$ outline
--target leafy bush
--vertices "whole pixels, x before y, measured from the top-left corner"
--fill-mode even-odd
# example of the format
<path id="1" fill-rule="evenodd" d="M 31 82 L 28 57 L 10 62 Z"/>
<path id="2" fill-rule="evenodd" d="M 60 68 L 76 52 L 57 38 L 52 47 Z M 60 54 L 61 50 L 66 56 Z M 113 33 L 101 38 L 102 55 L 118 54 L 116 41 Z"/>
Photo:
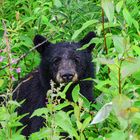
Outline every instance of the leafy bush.
<path id="1" fill-rule="evenodd" d="M 0 140 L 10 139 L 14 140 L 19 139 L 26 139 L 20 134 L 21 129 L 17 131 L 17 127 L 22 125 L 19 121 L 23 116 L 17 116 L 16 109 L 20 104 L 12 100 L 12 94 L 15 88 L 14 83 L 22 77 L 23 77 L 37 66 L 39 62 L 38 54 L 32 49 L 33 45 L 32 40 L 36 33 L 47 35 L 47 38 L 53 42 L 66 41 L 76 41 L 89 31 L 93 30 L 97 33 L 97 37 L 88 44 L 95 42 L 96 46 L 93 52 L 93 61 L 96 65 L 96 76 L 94 80 L 94 91 L 96 100 L 96 104 L 90 104 L 79 92 L 79 86 L 75 87 L 72 94 L 74 102 L 70 102 L 65 99 L 65 92 L 69 85 L 69 83 L 61 93 L 59 88 L 57 89 L 54 88 L 54 84 L 52 81 L 52 88 L 49 92 L 48 97 L 49 102 L 46 108 L 38 109 L 31 116 L 37 115 L 46 118 L 46 127 L 35 133 L 30 136 L 30 140 L 52 139 L 56 140 L 61 138 L 60 133 L 67 132 L 69 138 L 79 140 L 90 139 L 101 140 L 105 139 L 114 140 L 118 139 L 123 140 L 140 140 L 140 125 L 139 121 L 140 117 L 140 77 L 140 31 L 139 27 L 140 19 L 140 4 L 139 0 L 115 0 L 117 1 L 109 0 L 93 0 L 83 1 L 77 0 L 73 1 L 67 0 L 64 1 L 60 0 L 39 0 L 37 1 L 29 0 L 14 1 L 7 0 L 0 2 L 0 20 L 1 18 L 0 27 L 0 91 L 2 99 L 0 109 Z M 73 106 L 73 111 L 65 112 L 61 109 L 69 105 Z M 58 96 L 66 100 L 63 104 L 59 102 Z M 86 44 L 83 49 L 87 47 Z"/>

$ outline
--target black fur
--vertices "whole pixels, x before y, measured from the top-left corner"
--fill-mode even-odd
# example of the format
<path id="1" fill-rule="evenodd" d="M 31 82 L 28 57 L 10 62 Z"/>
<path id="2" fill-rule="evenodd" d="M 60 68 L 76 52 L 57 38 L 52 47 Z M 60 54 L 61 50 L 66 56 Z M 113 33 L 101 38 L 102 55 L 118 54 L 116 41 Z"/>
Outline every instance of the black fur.
<path id="1" fill-rule="evenodd" d="M 62 63 L 70 63 L 69 69 L 73 70 L 78 76 L 77 81 L 74 83 L 79 83 L 80 87 L 80 91 L 89 101 L 93 101 L 94 100 L 93 95 L 93 88 L 92 90 L 93 85 L 92 81 L 80 81 L 83 79 L 91 77 L 92 79 L 94 76 L 94 67 L 92 62 L 92 57 L 91 52 L 93 48 L 93 44 L 89 46 L 91 47 L 84 50 L 78 50 L 78 48 L 80 48 L 84 45 L 88 43 L 91 39 L 95 37 L 95 33 L 91 32 L 83 38 L 80 42 L 76 43 L 68 43 L 70 42 L 53 44 L 48 41 L 43 37 L 39 35 L 35 35 L 37 36 L 34 38 L 34 44 L 37 45 L 41 43 L 45 40 L 47 41 L 36 49 L 40 53 L 41 57 L 41 62 L 38 68 L 34 71 L 29 74 L 23 79 L 23 83 L 18 89 L 14 95 L 14 99 L 18 101 L 20 101 L 25 100 L 25 101 L 18 110 L 18 114 L 21 115 L 26 113 L 30 113 L 28 115 L 24 117 L 21 121 L 25 127 L 26 124 L 27 126 L 23 129 L 22 133 L 23 135 L 28 136 L 32 133 L 38 131 L 42 126 L 43 128 L 43 121 L 44 121 L 41 117 L 37 117 L 29 118 L 34 111 L 39 108 L 46 106 L 46 94 L 47 92 L 50 88 L 50 80 L 52 80 L 57 83 L 59 83 L 57 79 L 56 78 L 58 71 L 63 71 L 65 75 L 66 74 L 68 73 L 68 69 L 64 67 Z M 75 84 L 74 84 L 68 89 L 69 94 L 67 94 L 67 99 L 72 100 L 71 94 L 70 94 Z"/>

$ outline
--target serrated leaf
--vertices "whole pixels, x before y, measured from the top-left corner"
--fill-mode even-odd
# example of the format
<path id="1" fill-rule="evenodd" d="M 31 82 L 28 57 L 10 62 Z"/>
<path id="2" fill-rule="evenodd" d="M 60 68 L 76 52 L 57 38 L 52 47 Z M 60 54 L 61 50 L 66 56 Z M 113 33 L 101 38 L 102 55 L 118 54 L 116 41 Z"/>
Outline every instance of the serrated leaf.
<path id="1" fill-rule="evenodd" d="M 93 24 L 99 22 L 96 20 L 90 20 L 88 21 L 82 25 L 82 27 L 78 30 L 75 31 L 72 37 L 72 40 L 76 39 L 79 34 L 88 27 L 92 25 Z"/>
<path id="2" fill-rule="evenodd" d="M 95 124 L 99 123 L 103 121 L 107 118 L 108 118 L 108 115 L 109 117 L 111 110 L 112 112 L 112 102 L 108 103 L 106 103 L 98 112 L 91 123 L 91 124 Z"/>
<path id="3" fill-rule="evenodd" d="M 102 7 L 109 21 L 112 22 L 114 17 L 114 5 L 112 0 L 104 0 L 100 1 L 102 2 Z"/>

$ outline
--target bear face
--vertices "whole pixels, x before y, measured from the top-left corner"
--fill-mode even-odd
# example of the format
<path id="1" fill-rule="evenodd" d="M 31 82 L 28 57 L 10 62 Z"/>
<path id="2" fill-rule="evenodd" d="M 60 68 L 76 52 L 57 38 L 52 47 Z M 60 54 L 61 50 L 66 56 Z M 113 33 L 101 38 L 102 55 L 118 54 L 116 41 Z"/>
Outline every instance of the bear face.
<path id="1" fill-rule="evenodd" d="M 47 78 L 52 79 L 54 82 L 59 83 L 67 83 L 71 81 L 74 82 L 76 82 L 83 79 L 87 69 L 88 65 L 91 64 L 91 52 L 94 46 L 92 43 L 87 49 L 83 50 L 77 50 L 79 49 L 84 45 L 88 43 L 94 36 L 95 38 L 95 33 L 93 32 L 91 32 L 85 36 L 80 42 L 76 43 L 71 43 L 67 42 L 54 44 L 49 42 L 46 38 L 40 35 L 36 35 L 34 39 L 34 42 L 35 46 L 45 41 L 47 41 L 45 43 L 37 47 L 37 51 L 39 52 L 41 56 L 40 71 L 43 83 L 44 85 Z M 89 77 L 91 76 L 92 77 L 90 74 Z"/>

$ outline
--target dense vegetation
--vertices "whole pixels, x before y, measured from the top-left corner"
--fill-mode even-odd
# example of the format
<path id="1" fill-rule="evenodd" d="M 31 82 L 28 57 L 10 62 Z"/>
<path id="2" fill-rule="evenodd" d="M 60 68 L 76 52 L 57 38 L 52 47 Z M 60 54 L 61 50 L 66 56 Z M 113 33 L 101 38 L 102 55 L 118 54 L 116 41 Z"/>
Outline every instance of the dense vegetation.
<path id="1" fill-rule="evenodd" d="M 33 49 L 32 39 L 37 33 L 46 36 L 51 42 L 68 41 L 77 41 L 89 31 L 95 31 L 98 36 L 89 43 L 95 43 L 96 45 L 93 52 L 93 61 L 96 65 L 94 84 L 94 91 L 96 100 L 96 104 L 91 104 L 83 97 L 79 93 L 79 87 L 77 86 L 72 93 L 74 102 L 72 103 L 66 100 L 63 104 L 59 104 L 59 100 L 53 100 L 53 96 L 61 96 L 61 98 L 65 98 L 65 92 L 69 85 L 68 85 L 62 93 L 59 89 L 55 89 L 52 82 L 52 88 L 48 94 L 48 98 L 49 98 L 47 107 L 35 111 L 32 116 L 36 115 L 43 116 L 46 120 L 46 126 L 38 132 L 31 135 L 29 140 L 56 140 L 60 139 L 60 132 L 66 131 L 72 139 L 81 140 L 105 140 L 134 140 L 140 140 L 140 56 L 140 31 L 139 27 L 140 19 L 140 4 L 139 0 L 73 0 L 40 0 L 36 1 L 32 0 L 21 0 L 17 1 L 6 0 L 4 1 L 0 1 L 0 83 L 0 92 L 1 96 L 4 100 L 0 106 L 0 140 L 19 140 L 26 139 L 20 133 L 21 129 L 17 131 L 17 127 L 21 125 L 19 121 L 22 116 L 17 116 L 16 109 L 20 104 L 12 100 L 12 96 L 17 81 L 35 68 L 39 63 L 39 56 Z M 62 108 L 70 104 L 73 106 L 74 110 L 67 112 L 63 112 Z M 58 94 L 54 94 L 57 90 Z M 87 47 L 86 44 L 83 49 Z"/>

